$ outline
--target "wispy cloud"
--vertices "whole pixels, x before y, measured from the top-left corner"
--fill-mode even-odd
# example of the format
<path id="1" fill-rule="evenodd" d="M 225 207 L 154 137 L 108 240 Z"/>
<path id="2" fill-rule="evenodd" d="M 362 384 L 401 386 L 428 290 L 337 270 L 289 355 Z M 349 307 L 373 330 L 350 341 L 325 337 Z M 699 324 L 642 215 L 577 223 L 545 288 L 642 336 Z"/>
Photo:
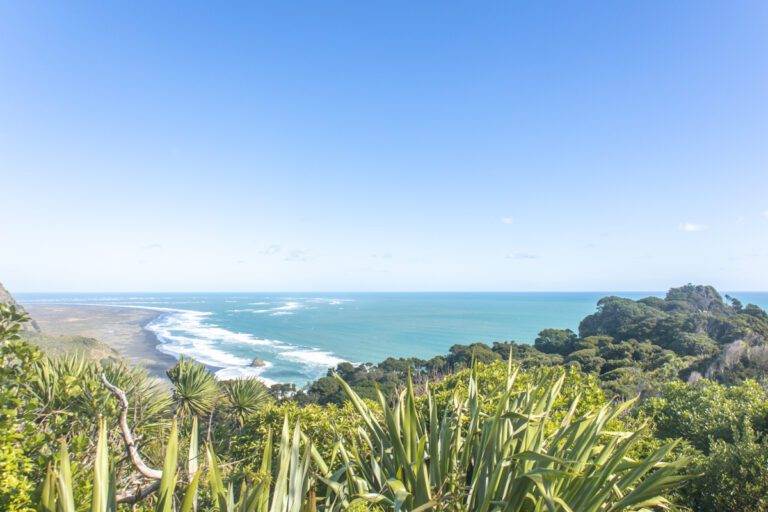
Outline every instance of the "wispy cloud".
<path id="1" fill-rule="evenodd" d="M 767 219 L 768 219 L 768 210 L 765 210 L 762 212 L 762 216 Z"/>
<path id="2" fill-rule="evenodd" d="M 371 258 L 376 259 L 391 259 L 392 257 L 393 256 L 389 253 L 383 253 L 379 254 L 376 253 L 372 254 L 371 253 Z"/>
<path id="3" fill-rule="evenodd" d="M 509 225 L 514 223 L 514 219 L 515 218 L 507 216 L 509 217 L 503 217 L 500 219 L 503 224 L 505 224 Z"/>
<path id="4" fill-rule="evenodd" d="M 259 254 L 264 255 L 273 255 L 281 251 L 282 249 L 281 245 L 276 244 L 272 244 L 264 248 L 259 251 Z"/>
<path id="5" fill-rule="evenodd" d="M 284 261 L 304 262 L 307 261 L 308 255 L 308 251 L 300 249 L 296 249 L 289 252 L 284 259 Z"/>
<path id="6" fill-rule="evenodd" d="M 684 222 L 679 224 L 678 229 L 684 232 L 699 232 L 704 231 L 708 229 L 707 225 L 700 224 L 688 222 Z"/>
<path id="7" fill-rule="evenodd" d="M 388 274 L 391 272 L 387 269 L 373 267 L 367 266 L 369 267 L 363 267 L 359 269 L 362 272 L 378 274 Z"/>
<path id="8" fill-rule="evenodd" d="M 158 243 L 154 243 L 150 244 L 144 245 L 140 247 L 140 250 L 145 251 L 155 250 L 163 248 L 162 247 L 162 245 Z"/>
<path id="9" fill-rule="evenodd" d="M 506 255 L 506 259 L 528 260 L 539 259 L 541 257 L 537 254 L 526 252 L 515 252 Z"/>

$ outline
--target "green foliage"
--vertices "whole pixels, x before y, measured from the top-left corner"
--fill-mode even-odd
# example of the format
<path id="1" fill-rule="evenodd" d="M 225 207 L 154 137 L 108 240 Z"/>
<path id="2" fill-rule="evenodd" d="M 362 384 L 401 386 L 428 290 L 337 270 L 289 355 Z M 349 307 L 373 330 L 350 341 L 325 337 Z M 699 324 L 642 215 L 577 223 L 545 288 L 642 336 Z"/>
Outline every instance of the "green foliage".
<path id="1" fill-rule="evenodd" d="M 182 358 L 174 367 L 168 370 L 167 375 L 174 387 L 173 398 L 176 405 L 177 413 L 183 416 L 191 415 L 202 416 L 208 416 L 214 409 L 220 397 L 220 391 L 214 376 L 201 364 L 191 360 Z"/>
<path id="2" fill-rule="evenodd" d="M 555 329 L 549 328 L 540 332 L 534 343 L 534 347 L 544 353 L 553 354 L 566 355 L 574 350 L 574 344 L 578 338 L 576 334 L 569 329 Z"/>
<path id="3" fill-rule="evenodd" d="M 34 428 L 27 420 L 27 407 L 34 404 L 28 403 L 23 393 L 26 380 L 32 366 L 41 356 L 39 352 L 18 340 L 22 322 L 27 320 L 26 315 L 12 305 L 0 304 L 0 510 L 11 512 L 27 512 L 31 510 L 28 506 L 33 488 L 34 468 L 32 459 L 25 451 L 25 440 L 34 433 Z"/>
<path id="4" fill-rule="evenodd" d="M 513 384 L 514 390 L 522 392 L 539 381 L 558 378 L 562 375 L 564 379 L 562 388 L 555 401 L 552 405 L 551 418 L 554 422 L 560 421 L 567 411 L 569 406 L 579 396 L 576 413 L 582 414 L 589 410 L 602 406 L 606 403 L 605 395 L 600 388 L 598 379 L 593 376 L 585 374 L 574 368 L 565 368 L 542 367 L 518 372 Z M 507 380 L 508 362 L 497 361 L 489 364 L 478 364 L 474 370 L 466 369 L 456 373 L 430 386 L 435 403 L 440 407 L 447 407 L 457 397 L 462 400 L 466 399 L 470 391 L 468 387 L 473 373 L 477 391 L 478 406 L 483 413 L 491 414 L 504 394 Z M 423 409 L 426 405 L 426 397 L 418 400 Z"/>
<path id="5" fill-rule="evenodd" d="M 620 341 L 631 339 L 645 340 L 652 338 L 660 320 L 669 316 L 662 311 L 643 302 L 612 296 L 599 299 L 597 312 L 584 318 L 579 325 L 579 336 L 584 337 L 606 335 Z"/>
<path id="6" fill-rule="evenodd" d="M 748 381 L 736 386 L 725 386 L 713 381 L 703 379 L 691 385 L 681 382 L 671 382 L 661 388 L 659 396 L 648 399 L 641 405 L 641 413 L 654 420 L 657 438 L 665 439 L 684 438 L 701 451 L 708 452 L 711 439 L 733 442 L 733 428 L 748 422 L 755 426 L 760 433 L 768 431 L 768 392 L 754 381 Z"/>
<path id="7" fill-rule="evenodd" d="M 335 370 L 361 397 L 374 400 L 379 389 L 388 397 L 393 397 L 403 385 L 407 368 L 411 368 L 416 383 L 438 379 L 469 366 L 472 360 L 488 363 L 511 357 L 524 368 L 565 364 L 576 366 L 585 372 L 598 375 L 602 387 L 612 398 L 629 399 L 638 394 L 653 394 L 660 384 L 689 376 L 696 372 L 725 383 L 737 383 L 750 378 L 763 380 L 768 373 L 768 315 L 756 306 L 738 307 L 726 304 L 713 287 L 688 285 L 671 289 L 665 298 L 649 297 L 637 301 L 618 297 L 605 297 L 598 302 L 598 311 L 584 318 L 579 327 L 579 335 L 567 329 L 543 329 L 532 346 L 510 342 L 495 342 L 492 348 L 482 343 L 452 346 L 448 355 L 427 360 L 390 358 L 377 365 L 341 363 Z M 298 393 L 296 399 L 303 402 L 341 404 L 345 398 L 342 390 L 329 371 L 328 375 L 310 384 L 306 393 Z M 737 339 L 739 344 L 736 348 L 732 345 Z"/>
<path id="8" fill-rule="evenodd" d="M 607 361 L 599 356 L 597 348 L 588 348 L 575 351 L 570 353 L 565 360 L 566 363 L 576 363 L 582 371 L 590 373 L 599 373 Z"/>
<path id="9" fill-rule="evenodd" d="M 76 504 L 81 504 L 81 500 L 75 500 L 75 487 L 69 452 L 66 443 L 61 441 L 58 460 L 54 466 L 49 465 L 38 500 L 38 509 L 45 511 L 75 512 L 78 508 Z M 107 512 L 116 510 L 117 505 L 115 500 L 114 487 L 114 477 L 110 467 L 107 438 L 107 428 L 103 418 L 99 423 L 91 483 L 92 494 L 90 498 L 90 511 L 95 512 Z"/>
<path id="10" fill-rule="evenodd" d="M 668 346 L 669 349 L 681 355 L 700 356 L 706 358 L 710 358 L 720 353 L 720 346 L 706 334 L 700 333 L 681 333 L 680 335 L 672 339 Z"/>
<path id="11" fill-rule="evenodd" d="M 508 511 L 577 510 L 581 511 L 634 510 L 667 505 L 663 492 L 686 479 L 677 472 L 687 461 L 663 462 L 673 445 L 664 445 L 646 459 L 633 461 L 625 457 L 642 436 L 640 432 L 609 432 L 606 426 L 631 405 L 607 406 L 577 415 L 578 398 L 569 403 L 554 429 L 549 426 L 565 379 L 563 372 L 535 376 L 521 391 L 516 382 L 518 372 L 509 367 L 504 380 L 493 395 L 498 396 L 490 413 L 482 413 L 477 371 L 469 373 L 466 398 L 462 399 L 458 388 L 453 400 L 444 408 L 439 407 L 435 396 L 427 390 L 427 413 L 421 413 L 410 381 L 391 408 L 382 394 L 379 398 L 383 416 L 363 402 L 343 380 L 338 379 L 365 423 L 358 442 L 340 446 L 343 460 L 355 461 L 332 482 L 331 490 L 344 501 L 357 494 L 374 503 L 385 504 L 393 510 L 490 510 L 502 502 Z"/>
<path id="12" fill-rule="evenodd" d="M 146 436 L 145 450 L 151 456 L 159 443 L 156 436 L 160 431 L 170 403 L 164 386 L 149 378 L 143 370 L 108 362 L 106 367 L 76 356 L 49 359 L 32 346 L 18 339 L 19 323 L 25 317 L 6 305 L 0 305 L 0 356 L 3 360 L 0 369 L 0 510 L 27 510 L 34 484 L 45 481 L 49 465 L 59 451 L 59 439 L 66 440 L 74 453 L 81 455 L 88 450 L 97 430 L 96 417 L 115 418 L 116 408 L 97 376 L 103 371 L 124 388 L 134 408 L 132 412 L 137 434 Z M 90 483 L 81 484 L 74 481 L 71 490 L 74 501 L 79 502 L 91 493 Z M 93 458 L 86 458 L 72 467 L 84 470 L 93 467 Z"/>
<path id="13" fill-rule="evenodd" d="M 522 368 L 532 368 L 542 366 L 551 366 L 563 364 L 563 357 L 557 354 L 546 354 L 540 351 L 529 344 L 510 342 L 494 342 L 492 350 L 501 356 L 499 357 L 505 361 L 511 359 Z"/>
<path id="14" fill-rule="evenodd" d="M 457 369 L 469 367 L 473 361 L 480 363 L 489 363 L 500 359 L 500 355 L 492 350 L 486 345 L 482 343 L 474 343 L 469 345 L 454 345 L 450 348 L 449 353 L 446 359 L 448 365 L 453 369 Z"/>
<path id="15" fill-rule="evenodd" d="M 710 447 L 710 456 L 699 458 L 692 470 L 702 475 L 681 490 L 681 501 L 698 511 L 705 512 L 735 511 L 744 512 L 768 512 L 768 440 L 765 435 L 759 436 L 747 425 L 736 434 L 734 442 L 730 443 L 722 440 L 715 440 Z"/>
<path id="16" fill-rule="evenodd" d="M 14 305 L 0 302 L 0 338 L 4 343 L 14 341 L 20 339 L 19 333 L 21 332 L 23 323 L 29 321 L 29 317 L 25 312 Z"/>
<path id="17" fill-rule="evenodd" d="M 222 385 L 227 409 L 232 415 L 236 417 L 239 424 L 242 427 L 246 419 L 272 400 L 267 387 L 256 378 L 230 381 L 225 381 Z"/>
<path id="18" fill-rule="evenodd" d="M 220 512 L 283 512 L 359 510 L 489 510 L 503 502 L 507 511 L 577 510 L 586 512 L 636 510 L 669 504 L 662 494 L 687 479 L 678 473 L 687 461 L 666 462 L 665 458 L 675 444 L 663 445 L 646 458 L 632 461 L 627 454 L 642 437 L 641 432 L 618 432 L 607 427 L 632 404 L 586 408 L 586 414 L 578 414 L 578 397 L 565 404 L 553 425 L 566 376 L 562 371 L 537 372 L 517 383 L 519 372 L 508 365 L 504 378 L 490 395 L 497 397 L 486 414 L 481 403 L 478 367 L 465 374 L 466 386 L 452 386 L 453 400 L 441 408 L 435 394 L 426 389 L 426 411 L 419 405 L 411 380 L 392 406 L 379 394 L 379 407 L 373 408 L 337 376 L 360 420 L 360 427 L 337 433 L 329 459 L 315 448 L 313 436 L 296 422 L 291 435 L 288 416 L 283 417 L 279 449 L 273 454 L 271 429 L 265 435 L 258 469 L 244 477 L 227 478 L 211 443 L 206 449 L 209 494 Z M 175 421 L 167 445 L 155 511 L 171 512 L 177 499 L 182 502 L 182 512 L 190 512 L 199 480 L 199 471 L 192 476 L 182 498 L 177 490 L 178 456 Z M 105 422 L 100 422 L 92 482 L 92 512 L 114 510 L 114 482 L 108 461 Z M 40 504 L 43 510 L 73 510 L 73 485 L 66 445 L 62 444 L 62 456 L 44 484 Z M 497 363 L 483 373 L 494 379 L 498 370 Z"/>
<path id="19" fill-rule="evenodd" d="M 524 489 L 526 512 L 562 507 L 561 498 L 575 510 L 631 509 L 625 499 L 647 484 L 637 481 L 605 495 L 598 484 L 583 498 L 575 490 L 603 477 L 599 459 L 620 460 L 608 480 L 620 484 L 631 471 L 654 459 L 644 477 L 655 490 L 646 507 L 662 503 L 679 477 L 666 461 L 693 454 L 692 467 L 704 476 L 676 491 L 681 503 L 697 510 L 764 510 L 768 397 L 759 383 L 748 377 L 764 377 L 768 355 L 765 345 L 768 317 L 759 307 L 725 302 L 709 287 L 688 286 L 671 290 L 667 297 L 634 301 L 609 297 L 600 301 L 599 311 L 582 322 L 579 335 L 563 329 L 542 330 L 536 347 L 512 342 L 453 346 L 449 354 L 431 359 L 390 358 L 378 364 L 343 364 L 293 398 L 288 385 L 271 390 L 280 401 L 272 401 L 258 381 L 217 382 L 203 366 L 184 360 L 169 372 L 174 393 L 141 371 L 112 362 L 91 362 L 75 356 L 50 358 L 18 339 L 23 314 L 0 306 L 0 384 L 0 510 L 28 512 L 36 485 L 41 499 L 61 496 L 57 510 L 85 507 L 98 492 L 97 509 L 110 508 L 109 493 L 136 485 L 135 471 L 125 457 L 105 458 L 103 453 L 123 453 L 122 441 L 114 430 L 119 406 L 99 380 L 102 372 L 129 396 L 131 425 L 150 467 L 168 465 L 162 490 L 139 506 L 165 510 L 209 510 L 215 505 L 221 510 L 409 510 L 421 504 L 440 510 L 480 509 L 498 499 L 516 506 L 509 489 Z M 605 399 L 643 397 L 633 417 Z M 197 417 L 211 435 L 204 448 L 197 447 Z M 713 377 L 690 385 L 679 380 L 695 370 Z M 509 356 L 521 369 L 511 380 L 506 361 Z M 583 460 L 574 451 L 574 445 L 584 441 Z M 663 444 L 678 437 L 686 441 L 677 446 Z M 271 432 L 284 432 L 274 447 Z M 176 416 L 180 438 L 171 430 Z M 644 434 L 645 421 L 656 438 Z M 471 360 L 485 362 L 470 370 Z M 104 429 L 94 419 L 102 416 Z M 179 451 L 190 455 L 179 461 Z"/>
<path id="20" fill-rule="evenodd" d="M 245 472 L 254 471 L 257 466 L 256 454 L 263 453 L 264 443 L 270 432 L 279 432 L 285 419 L 291 424 L 302 424 L 302 431 L 307 437 L 312 439 L 313 445 L 325 458 L 331 458 L 334 448 L 339 436 L 347 436 L 354 432 L 361 424 L 361 419 L 350 403 L 345 403 L 341 406 L 330 404 L 323 406 L 315 404 L 300 405 L 295 402 L 288 401 L 284 402 L 268 404 L 249 417 L 240 431 L 229 439 L 225 446 L 222 442 L 218 446 L 218 451 L 225 451 L 233 459 L 243 461 L 239 470 Z"/>
<path id="21" fill-rule="evenodd" d="M 411 371 L 419 379 L 434 378 L 464 367 L 471 363 L 474 354 L 479 361 L 499 360 L 499 355 L 483 344 L 475 344 L 470 346 L 456 345 L 447 357 L 437 356 L 429 360 L 414 358 L 388 358 L 377 365 L 368 363 L 355 366 L 347 362 L 340 363 L 334 370 L 329 370 L 327 375 L 311 383 L 305 393 L 299 393 L 293 398 L 302 403 L 310 402 L 321 404 L 341 404 L 345 399 L 345 394 L 332 375 L 337 373 L 362 397 L 375 401 L 379 389 L 387 396 L 392 396 L 403 384 L 407 372 Z M 280 392 L 279 388 L 275 391 Z"/>
<path id="22" fill-rule="evenodd" d="M 33 485 L 29 476 L 32 471 L 32 463 L 23 450 L 23 436 L 12 412 L 7 410 L 0 412 L 3 416 L 0 420 L 0 510 L 11 512 L 27 512 L 32 510 L 28 505 L 33 489 Z"/>

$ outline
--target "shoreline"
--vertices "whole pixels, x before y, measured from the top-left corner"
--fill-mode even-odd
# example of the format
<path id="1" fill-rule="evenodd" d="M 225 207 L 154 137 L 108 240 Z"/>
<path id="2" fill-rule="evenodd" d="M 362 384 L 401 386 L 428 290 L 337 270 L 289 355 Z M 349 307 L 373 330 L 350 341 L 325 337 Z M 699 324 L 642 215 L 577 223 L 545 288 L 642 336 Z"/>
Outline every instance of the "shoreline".
<path id="1" fill-rule="evenodd" d="M 176 358 L 157 349 L 161 340 L 146 326 L 168 312 L 136 307 L 121 307 L 102 305 L 81 305 L 30 303 L 21 303 L 41 328 L 43 336 L 35 337 L 38 343 L 54 352 L 65 352 L 79 349 L 77 342 L 96 340 L 114 351 L 116 356 L 130 364 L 144 367 L 150 375 L 163 379 L 167 379 L 165 371 L 177 363 Z"/>

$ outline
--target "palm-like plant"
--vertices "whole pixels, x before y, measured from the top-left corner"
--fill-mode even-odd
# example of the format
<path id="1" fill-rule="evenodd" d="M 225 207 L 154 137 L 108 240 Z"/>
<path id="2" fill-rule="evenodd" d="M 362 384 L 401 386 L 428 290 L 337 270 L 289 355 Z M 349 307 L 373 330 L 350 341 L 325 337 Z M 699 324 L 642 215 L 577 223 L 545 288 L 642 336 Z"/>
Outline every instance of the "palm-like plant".
<path id="1" fill-rule="evenodd" d="M 227 408 L 235 417 L 242 428 L 246 418 L 256 412 L 263 406 L 270 401 L 270 395 L 265 385 L 256 378 L 242 379 L 229 381 L 225 381 L 222 385 Z"/>
<path id="2" fill-rule="evenodd" d="M 66 444 L 62 441 L 60 446 L 58 462 L 55 466 L 49 466 L 47 474 L 42 486 L 40 500 L 38 508 L 45 512 L 76 512 L 74 489 L 70 458 Z M 97 439 L 93 473 L 93 488 L 91 500 L 91 512 L 108 512 L 116 510 L 116 506 L 114 490 L 114 479 L 109 461 L 107 437 L 107 431 L 105 421 L 100 419 Z"/>
<path id="3" fill-rule="evenodd" d="M 272 437 L 270 432 L 265 443 L 261 466 L 255 482 L 243 482 L 239 487 L 239 492 L 236 499 L 234 483 L 224 484 L 218 460 L 211 446 L 207 447 L 207 460 L 209 468 L 209 481 L 210 489 L 220 512 L 315 512 L 317 508 L 314 493 L 311 489 L 313 478 L 310 468 L 312 456 L 317 454 L 312 447 L 311 442 L 306 444 L 302 455 L 301 450 L 302 435 L 298 422 L 290 435 L 287 417 L 283 424 L 279 450 L 279 458 L 275 476 L 272 470 Z"/>
<path id="4" fill-rule="evenodd" d="M 177 413 L 183 416 L 191 415 L 200 416 L 207 416 L 213 411 L 220 396 L 220 391 L 214 376 L 202 364 L 183 358 L 173 367 L 166 372 L 174 387 L 173 398 L 176 405 Z"/>
<path id="5" fill-rule="evenodd" d="M 61 441 L 57 464 L 49 466 L 46 477 L 41 487 L 38 509 L 44 512 L 74 512 L 79 508 L 75 506 L 73 478 L 70 459 L 66 443 Z M 109 459 L 106 424 L 105 419 L 100 419 L 93 468 L 91 504 L 90 508 L 92 512 L 113 512 L 117 510 L 114 472 Z M 176 422 L 174 421 L 167 442 L 162 476 L 158 488 L 158 497 L 155 508 L 155 512 L 170 512 L 174 510 L 175 495 L 178 478 L 177 464 L 178 460 L 178 439 Z M 197 488 L 200 472 L 196 471 L 191 477 L 184 496 L 181 512 L 192 512 L 196 504 Z M 190 457 L 192 457 L 193 443 L 196 457 L 196 441 L 190 443 Z M 195 425 L 193 435 L 197 434 Z"/>
<path id="6" fill-rule="evenodd" d="M 663 446 L 644 460 L 633 460 L 628 454 L 643 432 L 611 432 L 605 426 L 629 407 L 630 403 L 604 407 L 577 418 L 575 414 L 578 399 L 574 401 L 562 422 L 553 431 L 549 420 L 563 383 L 562 375 L 555 380 L 541 378 L 534 386 L 517 393 L 512 387 L 517 373 L 510 365 L 504 391 L 493 414 L 485 415 L 480 411 L 475 370 L 471 373 L 467 398 L 463 401 L 455 397 L 452 405 L 438 412 L 431 392 L 427 392 L 428 414 L 420 414 L 410 379 L 393 407 L 378 393 L 383 414 L 372 411 L 342 379 L 336 377 L 364 421 L 365 427 L 353 442 L 338 444 L 344 468 L 343 472 L 325 476 L 330 489 L 345 502 L 355 497 L 390 505 L 395 511 L 437 508 L 442 510 L 584 512 L 640 510 L 669 505 L 663 492 L 689 478 L 678 474 L 687 461 L 663 462 L 675 443 Z"/>
<path id="7" fill-rule="evenodd" d="M 470 373 L 467 397 L 455 395 L 451 404 L 439 410 L 429 389 L 424 412 L 410 381 L 391 407 L 380 393 L 380 409 L 372 409 L 342 379 L 338 379 L 365 425 L 352 437 L 338 439 L 330 461 L 324 460 L 297 424 L 291 435 L 287 417 L 284 421 L 274 470 L 271 433 L 265 442 L 260 471 L 245 482 L 226 481 L 211 442 L 205 448 L 210 495 L 220 512 L 336 512 L 360 503 L 372 503 L 395 512 L 428 510 L 498 512 L 603 512 L 638 511 L 670 506 L 663 493 L 689 478 L 679 473 L 686 460 L 664 461 L 675 443 L 665 445 L 646 458 L 635 460 L 629 454 L 643 433 L 609 431 L 608 424 L 627 409 L 631 403 L 603 407 L 576 417 L 578 398 L 573 401 L 565 417 L 554 424 L 552 414 L 563 384 L 563 376 L 541 375 L 538 380 L 520 392 L 514 387 L 517 371 L 510 366 L 495 410 L 488 414 L 481 411 L 476 368 Z M 179 501 L 181 512 L 194 511 L 201 471 L 197 463 L 197 422 L 194 416 L 187 479 L 179 477 L 177 428 L 174 421 L 166 448 L 165 462 L 157 491 L 156 511 L 171 512 Z M 73 506 L 70 468 L 64 444 L 59 464 L 48 472 L 41 499 L 41 510 L 70 512 Z M 114 486 L 106 452 L 105 425 L 101 422 L 94 467 L 94 511 L 114 510 Z M 177 481 L 186 479 L 187 487 L 183 497 L 176 493 Z"/>

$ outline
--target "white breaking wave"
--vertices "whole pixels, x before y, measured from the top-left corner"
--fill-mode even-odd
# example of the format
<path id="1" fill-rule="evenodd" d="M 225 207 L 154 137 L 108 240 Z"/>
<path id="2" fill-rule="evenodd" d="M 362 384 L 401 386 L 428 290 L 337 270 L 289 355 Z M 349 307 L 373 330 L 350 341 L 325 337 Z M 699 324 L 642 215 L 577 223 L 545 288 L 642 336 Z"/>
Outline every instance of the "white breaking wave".
<path id="1" fill-rule="evenodd" d="M 301 303 L 296 301 L 289 301 L 284 303 L 284 305 L 278 307 L 272 308 L 271 316 L 275 316 L 290 315 L 296 310 L 300 309 L 303 307 Z"/>
<path id="2" fill-rule="evenodd" d="M 323 368 L 334 367 L 345 360 L 320 349 L 304 348 L 281 341 L 259 338 L 247 333 L 235 332 L 204 321 L 212 313 L 206 312 L 166 308 L 145 308 L 167 312 L 145 327 L 155 334 L 160 342 L 156 349 L 178 358 L 184 356 L 218 369 L 215 373 L 217 379 L 258 378 L 268 385 L 275 384 L 274 380 L 262 376 L 262 373 L 272 367 L 273 363 L 264 360 L 264 366 L 252 367 L 252 359 L 232 354 L 226 349 L 226 345 L 248 345 L 262 347 L 273 353 L 277 358 L 298 363 L 310 368 Z M 288 302 L 274 313 L 288 314 L 301 306 L 294 302 Z"/>
<path id="3" fill-rule="evenodd" d="M 256 378 L 258 379 L 267 386 L 271 386 L 277 383 L 277 381 L 261 376 L 261 372 L 265 368 L 245 367 L 230 367 L 215 371 L 215 377 L 219 380 L 230 380 L 243 379 Z"/>
<path id="4" fill-rule="evenodd" d="M 233 313 L 249 313 L 262 314 L 272 312 L 270 311 L 274 311 L 270 309 L 255 309 L 246 308 L 242 309 L 233 309 L 228 312 Z"/>
<path id="5" fill-rule="evenodd" d="M 220 368 L 249 365 L 251 361 L 245 358 L 233 355 L 214 345 L 216 342 L 233 343 L 244 343 L 258 345 L 270 345 L 271 341 L 255 338 L 249 334 L 233 332 L 214 325 L 207 325 L 202 322 L 211 313 L 185 310 L 173 310 L 147 325 L 147 329 L 153 332 L 162 343 L 157 346 L 158 350 L 176 357 L 183 356 L 192 358 L 210 366 Z"/>
<path id="6" fill-rule="evenodd" d="M 319 304 L 335 305 L 339 305 L 348 302 L 353 302 L 353 299 L 328 298 L 308 298 L 307 302 Z"/>
<path id="7" fill-rule="evenodd" d="M 299 298 L 286 300 L 282 305 L 269 308 L 259 308 L 261 309 L 250 308 L 231 309 L 229 313 L 241 313 L 268 314 L 271 316 L 282 316 L 294 314 L 297 310 L 307 308 L 314 309 L 313 304 L 334 305 L 340 305 L 347 302 L 352 302 L 352 299 L 324 298 Z M 273 304 L 268 302 L 253 302 L 248 305 L 261 306 L 268 306 Z"/>
<path id="8" fill-rule="evenodd" d="M 340 363 L 345 362 L 346 360 L 335 356 L 329 352 L 316 349 L 306 349 L 296 348 L 280 352 L 279 356 L 282 358 L 295 361 L 306 365 L 315 366 L 319 366 L 334 367 Z"/>
<path id="9" fill-rule="evenodd" d="M 296 301 L 286 301 L 282 305 L 270 308 L 255 309 L 251 308 L 233 309 L 229 312 L 242 313 L 267 314 L 271 316 L 275 316 L 292 315 L 297 310 L 303 308 L 303 304 Z M 252 305 L 270 305 L 269 303 L 263 302 L 256 303 Z"/>

